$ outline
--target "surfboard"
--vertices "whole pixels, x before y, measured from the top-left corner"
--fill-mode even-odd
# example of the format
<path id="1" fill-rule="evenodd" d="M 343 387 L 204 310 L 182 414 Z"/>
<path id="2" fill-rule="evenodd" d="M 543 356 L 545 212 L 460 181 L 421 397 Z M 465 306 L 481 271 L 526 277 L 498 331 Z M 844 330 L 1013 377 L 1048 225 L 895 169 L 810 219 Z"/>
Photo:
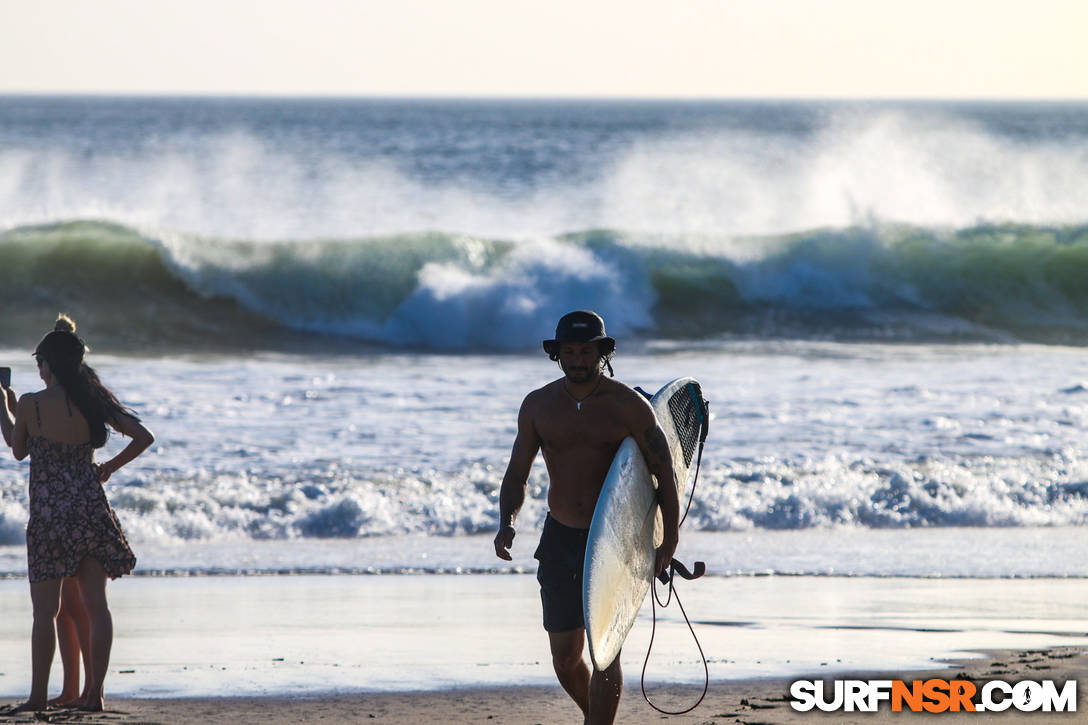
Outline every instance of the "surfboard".
<path id="1" fill-rule="evenodd" d="M 583 607 L 591 659 L 598 670 L 607 668 L 618 654 L 633 624 L 651 583 L 656 549 L 663 539 L 662 517 L 656 499 L 654 481 L 635 439 L 628 437 L 621 444 L 608 471 L 589 530 L 583 577 Z M 691 377 L 671 381 L 650 399 L 650 403 L 669 443 L 680 498 L 683 499 L 701 428 L 705 424 L 706 410 L 699 383 Z"/>

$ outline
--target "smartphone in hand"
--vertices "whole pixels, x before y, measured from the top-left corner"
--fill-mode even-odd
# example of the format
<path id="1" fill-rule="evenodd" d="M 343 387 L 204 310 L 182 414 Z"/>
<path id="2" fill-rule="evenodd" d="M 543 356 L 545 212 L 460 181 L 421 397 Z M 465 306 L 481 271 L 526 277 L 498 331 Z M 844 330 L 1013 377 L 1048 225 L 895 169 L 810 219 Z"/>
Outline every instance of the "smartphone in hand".
<path id="1" fill-rule="evenodd" d="M 5 387 L 10 387 L 11 379 L 11 367 L 0 367 L 0 383 Z"/>

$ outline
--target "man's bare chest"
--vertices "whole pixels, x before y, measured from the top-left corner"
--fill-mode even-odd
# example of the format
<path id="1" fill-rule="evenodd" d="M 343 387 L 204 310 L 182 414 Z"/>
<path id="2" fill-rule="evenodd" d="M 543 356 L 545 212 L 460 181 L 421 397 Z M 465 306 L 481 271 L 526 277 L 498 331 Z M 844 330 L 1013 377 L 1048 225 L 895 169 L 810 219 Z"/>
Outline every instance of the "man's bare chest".
<path id="1" fill-rule="evenodd" d="M 592 448 L 613 450 L 631 433 L 610 410 L 577 410 L 572 402 L 571 411 L 556 411 L 551 415 L 543 416 L 537 423 L 537 431 L 543 448 L 553 453 L 558 453 L 567 450 Z"/>

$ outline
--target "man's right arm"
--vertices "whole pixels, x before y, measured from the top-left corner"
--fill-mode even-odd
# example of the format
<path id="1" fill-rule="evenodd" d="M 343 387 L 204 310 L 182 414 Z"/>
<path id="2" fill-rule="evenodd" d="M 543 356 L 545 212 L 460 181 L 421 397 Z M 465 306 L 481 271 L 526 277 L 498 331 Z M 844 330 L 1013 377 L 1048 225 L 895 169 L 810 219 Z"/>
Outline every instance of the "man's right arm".
<path id="1" fill-rule="evenodd" d="M 518 431 L 513 446 L 510 460 L 500 488 L 499 499 L 500 510 L 499 529 L 495 538 L 495 550 L 498 557 L 505 560 L 512 560 L 510 550 L 515 534 L 513 522 L 524 502 L 529 473 L 540 447 L 540 441 L 533 422 L 531 393 L 522 404 L 518 418 Z"/>

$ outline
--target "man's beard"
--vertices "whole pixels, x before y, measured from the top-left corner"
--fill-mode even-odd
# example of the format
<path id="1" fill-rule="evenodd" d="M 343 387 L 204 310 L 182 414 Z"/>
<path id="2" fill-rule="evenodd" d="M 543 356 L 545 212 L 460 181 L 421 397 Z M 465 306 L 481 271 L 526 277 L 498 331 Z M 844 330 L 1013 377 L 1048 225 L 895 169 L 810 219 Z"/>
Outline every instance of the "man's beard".
<path id="1" fill-rule="evenodd" d="M 587 382 L 593 379 L 595 373 L 600 372 L 593 367 L 576 367 L 570 368 L 563 366 L 563 371 L 568 381 L 572 383 L 578 384 Z"/>

